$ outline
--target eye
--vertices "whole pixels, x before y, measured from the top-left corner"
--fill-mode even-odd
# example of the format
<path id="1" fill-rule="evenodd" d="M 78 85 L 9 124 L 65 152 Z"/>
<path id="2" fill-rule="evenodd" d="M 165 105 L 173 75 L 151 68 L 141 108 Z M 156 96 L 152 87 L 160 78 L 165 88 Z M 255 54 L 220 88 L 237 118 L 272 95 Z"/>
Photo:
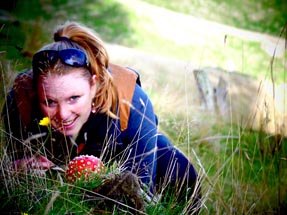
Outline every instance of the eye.
<path id="1" fill-rule="evenodd" d="M 45 105 L 49 107 L 53 107 L 57 105 L 57 104 L 54 100 L 50 99 L 48 99 L 45 101 Z"/>
<path id="2" fill-rule="evenodd" d="M 69 98 L 69 102 L 73 103 L 77 101 L 80 97 L 81 96 L 72 96 Z"/>

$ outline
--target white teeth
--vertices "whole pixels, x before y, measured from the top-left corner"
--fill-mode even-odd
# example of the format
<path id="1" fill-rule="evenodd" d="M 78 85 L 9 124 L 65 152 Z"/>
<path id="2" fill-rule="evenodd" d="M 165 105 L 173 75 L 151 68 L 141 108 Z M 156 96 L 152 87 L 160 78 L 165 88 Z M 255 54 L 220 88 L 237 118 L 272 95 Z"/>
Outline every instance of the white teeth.
<path id="1" fill-rule="evenodd" d="M 71 120 L 63 122 L 63 120 L 61 123 L 61 121 L 57 119 L 53 119 L 54 122 L 59 125 L 60 123 L 62 126 L 66 126 L 71 124 L 71 122 L 72 124 L 74 120 Z"/>
<path id="2" fill-rule="evenodd" d="M 71 121 L 62 122 L 62 125 L 65 126 L 70 125 L 73 121 L 74 120 L 69 120 Z"/>

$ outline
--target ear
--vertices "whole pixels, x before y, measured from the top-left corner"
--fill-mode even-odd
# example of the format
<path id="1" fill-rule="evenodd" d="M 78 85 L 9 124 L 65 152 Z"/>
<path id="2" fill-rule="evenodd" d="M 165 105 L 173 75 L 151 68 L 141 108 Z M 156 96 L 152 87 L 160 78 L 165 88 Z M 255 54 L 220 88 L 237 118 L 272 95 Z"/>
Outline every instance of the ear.
<path id="1" fill-rule="evenodd" d="M 93 96 L 91 97 L 95 97 L 97 89 L 97 85 L 98 79 L 96 75 L 93 75 L 90 82 L 91 91 Z"/>
<path id="2" fill-rule="evenodd" d="M 96 84 L 98 80 L 97 75 L 93 74 L 95 75 L 92 75 L 91 82 L 91 86 L 94 84 Z"/>

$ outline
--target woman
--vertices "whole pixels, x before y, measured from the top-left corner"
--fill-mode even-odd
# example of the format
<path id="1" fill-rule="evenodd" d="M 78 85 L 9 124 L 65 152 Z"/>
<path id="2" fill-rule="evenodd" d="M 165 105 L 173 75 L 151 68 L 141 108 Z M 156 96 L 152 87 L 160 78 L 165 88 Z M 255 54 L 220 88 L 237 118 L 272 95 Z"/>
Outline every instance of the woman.
<path id="1" fill-rule="evenodd" d="M 157 118 L 153 110 L 152 104 L 145 92 L 141 89 L 138 73 L 131 69 L 118 66 L 110 63 L 108 54 L 102 42 L 91 29 L 74 22 L 67 22 L 54 33 L 54 42 L 45 46 L 33 56 L 33 68 L 17 76 L 14 86 L 9 94 L 2 114 L 7 132 L 13 144 L 9 144 L 8 148 L 18 168 L 29 163 L 29 168 L 49 168 L 54 165 L 65 166 L 74 157 L 83 154 L 93 155 L 99 157 L 107 164 L 116 161 L 120 167 L 127 171 L 131 171 L 136 174 L 143 183 L 147 185 L 152 193 L 159 192 L 159 187 L 166 186 L 174 187 L 183 197 L 188 193 L 192 194 L 197 181 L 197 175 L 195 169 L 185 156 L 171 144 L 167 138 L 158 132 L 157 125 Z M 44 117 L 49 117 L 51 127 L 39 126 L 39 122 Z M 51 135 L 48 140 L 46 134 Z"/>

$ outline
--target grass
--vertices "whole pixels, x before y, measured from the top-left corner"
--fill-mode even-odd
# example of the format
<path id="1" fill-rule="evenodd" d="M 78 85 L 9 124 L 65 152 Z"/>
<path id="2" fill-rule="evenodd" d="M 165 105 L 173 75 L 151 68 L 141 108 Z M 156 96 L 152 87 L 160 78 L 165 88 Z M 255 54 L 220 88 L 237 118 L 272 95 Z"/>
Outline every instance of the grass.
<path id="1" fill-rule="evenodd" d="M 226 30 L 220 31 L 220 26 L 216 29 L 200 20 L 195 20 L 186 16 L 179 16 L 174 14 L 170 14 L 164 11 L 158 11 L 150 9 L 143 4 L 129 4 L 127 1 L 121 0 L 126 6 L 129 13 L 135 13 L 136 17 L 132 19 L 136 21 L 133 27 L 135 34 L 132 38 L 137 42 L 129 44 L 131 47 L 171 58 L 176 58 L 191 63 L 197 68 L 209 66 L 222 68 L 228 71 L 237 71 L 255 78 L 260 78 L 264 77 L 268 74 L 270 66 L 270 59 L 274 52 L 269 53 L 264 48 L 264 42 L 250 40 L 243 37 L 244 33 L 239 33 L 234 35 Z M 275 57 L 277 61 L 276 78 L 278 82 L 282 81 L 284 75 L 280 72 L 284 67 L 284 63 L 286 60 L 286 54 Z M 276 36 L 280 36 L 281 31 L 286 24 L 282 21 L 277 29 Z M 213 7 L 208 7 L 210 0 L 201 10 L 214 11 Z M 151 10 L 151 13 L 141 13 L 142 7 L 146 10 Z M 273 51 L 276 47 L 279 49 L 275 43 L 270 47 Z M 222 15 L 222 19 L 228 20 L 228 17 Z M 193 3 L 189 3 L 191 8 Z M 286 37 L 283 33 L 282 38 Z M 174 3 L 174 5 L 182 5 Z M 263 27 L 266 25 L 259 25 Z M 232 26 L 236 26 L 234 23 Z"/>
<path id="2" fill-rule="evenodd" d="M 287 3 L 284 1 L 271 1 L 267 0 L 255 1 L 251 2 L 247 0 L 243 1 L 237 0 L 230 1 L 218 0 L 213 1 L 187 0 L 183 0 L 180 4 L 175 0 L 168 1 L 160 0 L 144 0 L 147 2 L 176 11 L 197 17 L 224 24 L 247 30 L 265 33 L 277 36 L 280 34 L 280 30 L 286 23 L 286 19 Z"/>
<path id="3" fill-rule="evenodd" d="M 193 105 L 189 83 L 190 75 L 188 68 L 182 73 L 168 74 L 166 68 L 158 66 L 154 73 L 146 75 L 143 70 L 143 86 L 151 97 L 160 120 L 160 129 L 167 133 L 176 145 L 188 154 L 198 170 L 202 181 L 204 206 L 200 214 L 285 214 L 287 202 L 287 177 L 286 168 L 287 148 L 286 138 L 276 133 L 272 134 L 262 131 L 270 124 L 262 119 L 262 130 L 252 130 L 232 118 L 226 123 L 222 120 L 208 114 Z M 61 23 L 68 19 L 78 20 L 94 28 L 107 42 L 119 44 L 174 59 L 190 62 L 197 68 L 208 66 L 234 70 L 260 80 L 262 78 L 271 80 L 270 65 L 273 56 L 263 49 L 260 42 L 247 40 L 237 35 L 230 35 L 224 40 L 224 35 L 215 35 L 210 29 L 210 35 L 205 35 L 193 30 L 187 22 L 180 23 L 175 19 L 165 20 L 169 17 L 167 13 L 150 13 L 141 11 L 142 7 L 136 7 L 135 1 L 98 0 L 90 1 L 85 0 L 65 1 L 29 1 L 23 0 L 9 18 L 4 21 L 0 32 L 1 70 L 5 77 L 1 91 L 2 99 L 6 93 L 3 88 L 9 89 L 11 80 L 7 75 L 12 71 L 19 71 L 30 66 L 32 53 L 49 41 L 55 24 Z M 181 1 L 181 5 L 174 1 L 152 1 L 156 4 L 204 18 L 242 28 L 267 33 L 278 36 L 285 23 L 286 3 L 278 1 L 244 2 L 240 1 Z M 12 190 L 10 204 L 16 199 L 23 212 L 38 214 L 53 214 L 58 213 L 63 214 L 69 211 L 88 212 L 93 206 L 82 197 L 83 188 L 60 184 L 58 180 L 49 180 L 31 176 L 33 180 L 21 182 L 17 180 L 10 184 Z M 281 56 L 275 57 L 272 65 L 276 83 L 286 83 L 286 52 Z M 179 214 L 182 208 L 165 208 L 158 204 L 147 208 L 147 214 Z M 5 157 L 1 152 L 2 172 L 5 166 Z M 5 132 L 1 128 L 1 143 Z M 192 35 L 195 40 L 186 40 Z M 188 37 L 179 37 L 185 33 Z M 53 206 L 49 208 L 50 201 Z M 268 16 L 264 12 L 269 11 Z M 272 45 L 273 50 L 277 47 Z"/>

